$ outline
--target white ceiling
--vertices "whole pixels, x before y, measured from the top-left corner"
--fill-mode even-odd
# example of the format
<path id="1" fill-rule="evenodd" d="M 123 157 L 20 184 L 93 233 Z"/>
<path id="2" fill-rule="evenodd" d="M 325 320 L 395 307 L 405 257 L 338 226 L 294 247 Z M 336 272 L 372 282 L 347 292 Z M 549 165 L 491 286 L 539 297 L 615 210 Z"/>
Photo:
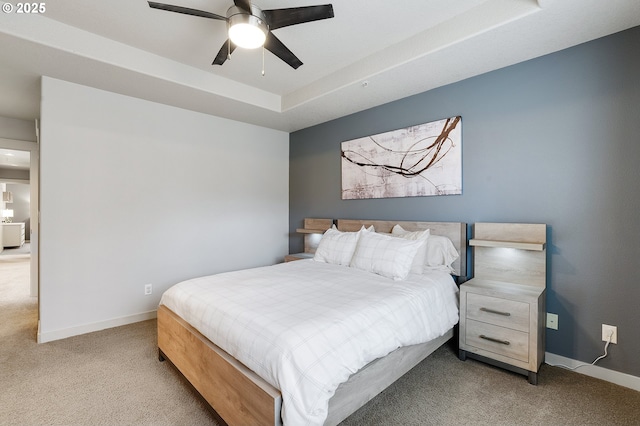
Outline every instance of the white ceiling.
<path id="1" fill-rule="evenodd" d="M 305 63 L 295 71 L 270 53 L 265 54 L 265 77 L 261 75 L 262 51 L 237 49 L 223 66 L 210 65 L 226 37 L 224 22 L 151 9 L 145 0 L 56 0 L 44 3 L 47 11 L 40 14 L 0 13 L 0 116 L 33 120 L 39 116 L 39 76 L 44 75 L 140 98 L 286 131 L 293 131 L 533 58 L 640 25 L 640 0 L 332 0 L 335 18 L 278 29 L 273 33 Z M 225 15 L 232 0 L 160 0 L 164 2 Z M 264 9 L 322 4 L 331 0 L 255 0 L 255 4 Z"/>

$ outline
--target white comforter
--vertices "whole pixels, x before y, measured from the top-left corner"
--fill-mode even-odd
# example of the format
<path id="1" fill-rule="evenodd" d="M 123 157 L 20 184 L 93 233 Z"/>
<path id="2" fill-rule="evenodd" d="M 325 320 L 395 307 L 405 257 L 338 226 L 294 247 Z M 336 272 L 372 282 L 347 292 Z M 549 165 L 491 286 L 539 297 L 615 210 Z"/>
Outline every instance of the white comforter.
<path id="1" fill-rule="evenodd" d="M 306 260 L 301 260 L 272 266 L 225 273 L 193 279 L 177 284 L 164 293 L 160 302 L 183 318 L 208 338 L 281 391 L 283 399 L 282 420 L 285 425 L 322 425 L 327 415 L 328 402 L 338 386 L 367 363 L 384 356 L 401 346 L 423 343 L 442 335 L 458 322 L 457 288 L 450 276 L 440 271 L 419 276 L 411 274 L 406 281 L 396 281 L 353 268 Z"/>

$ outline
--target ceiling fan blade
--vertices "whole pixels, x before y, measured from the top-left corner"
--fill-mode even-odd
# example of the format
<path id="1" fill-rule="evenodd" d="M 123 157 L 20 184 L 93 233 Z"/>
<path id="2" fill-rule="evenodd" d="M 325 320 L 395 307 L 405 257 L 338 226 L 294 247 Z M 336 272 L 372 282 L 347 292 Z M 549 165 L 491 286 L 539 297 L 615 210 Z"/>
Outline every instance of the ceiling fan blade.
<path id="1" fill-rule="evenodd" d="M 269 25 L 269 29 L 272 30 L 288 26 L 324 19 L 333 18 L 334 16 L 333 8 L 331 4 L 322 5 L 290 8 L 281 9 L 263 10 L 263 12 Z"/>
<path id="2" fill-rule="evenodd" d="M 235 6 L 246 11 L 251 12 L 251 4 L 250 0 L 234 0 L 234 2 Z"/>
<path id="3" fill-rule="evenodd" d="M 264 47 L 293 68 L 296 69 L 304 64 L 285 46 L 273 33 L 269 32 L 265 42 Z"/>
<path id="4" fill-rule="evenodd" d="M 222 65 L 227 60 L 229 55 L 235 50 L 236 46 L 233 42 L 232 44 L 228 38 L 220 49 L 213 62 L 212 65 Z M 230 47 L 229 45 L 230 42 Z"/>
<path id="5" fill-rule="evenodd" d="M 216 14 L 204 11 L 178 6 L 148 1 L 148 3 L 151 8 L 190 15 L 195 16 L 213 19 L 227 21 L 227 18 Z"/>

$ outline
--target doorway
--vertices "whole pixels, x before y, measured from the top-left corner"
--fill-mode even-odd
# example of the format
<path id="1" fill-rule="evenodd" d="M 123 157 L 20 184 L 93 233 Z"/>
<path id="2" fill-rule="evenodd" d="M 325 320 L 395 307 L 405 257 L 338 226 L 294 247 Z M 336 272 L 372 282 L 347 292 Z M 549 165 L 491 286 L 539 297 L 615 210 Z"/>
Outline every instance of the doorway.
<path id="1" fill-rule="evenodd" d="M 0 138 L 0 186 L 3 196 L 0 206 L 3 221 L 1 234 L 2 242 L 0 257 L 2 265 L 3 280 L 9 280 L 17 285 L 16 289 L 5 286 L 1 294 L 6 295 L 9 303 L 21 294 L 31 300 L 30 304 L 35 306 L 35 317 L 39 318 L 39 182 L 39 151 L 37 142 L 24 141 Z M 9 232 L 5 238 L 5 228 Z"/>

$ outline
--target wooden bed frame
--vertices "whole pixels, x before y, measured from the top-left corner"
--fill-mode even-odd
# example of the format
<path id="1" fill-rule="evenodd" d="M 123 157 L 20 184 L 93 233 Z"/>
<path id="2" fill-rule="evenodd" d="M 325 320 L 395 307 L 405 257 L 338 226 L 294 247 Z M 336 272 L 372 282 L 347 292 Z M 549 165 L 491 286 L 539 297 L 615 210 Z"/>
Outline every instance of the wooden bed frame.
<path id="1" fill-rule="evenodd" d="M 280 411 L 282 403 L 281 392 L 213 343 L 165 306 L 161 305 L 158 310 L 158 344 L 160 361 L 168 359 L 225 422 L 230 425 L 281 425 Z M 386 356 L 372 362 L 351 376 L 348 381 L 340 385 L 329 402 L 329 415 L 324 425 L 336 425 L 346 418 L 419 363 L 453 336 L 453 328 L 444 335 L 424 344 L 400 348 Z M 453 265 L 457 276 L 466 277 L 466 255 L 467 249 L 466 224 L 458 222 L 410 222 L 363 220 L 337 220 L 337 228 L 343 231 L 357 231 L 363 226 L 373 225 L 377 232 L 390 232 L 392 227 L 398 223 L 405 229 L 410 231 L 430 229 L 432 234 L 448 236 L 461 255 Z"/>

